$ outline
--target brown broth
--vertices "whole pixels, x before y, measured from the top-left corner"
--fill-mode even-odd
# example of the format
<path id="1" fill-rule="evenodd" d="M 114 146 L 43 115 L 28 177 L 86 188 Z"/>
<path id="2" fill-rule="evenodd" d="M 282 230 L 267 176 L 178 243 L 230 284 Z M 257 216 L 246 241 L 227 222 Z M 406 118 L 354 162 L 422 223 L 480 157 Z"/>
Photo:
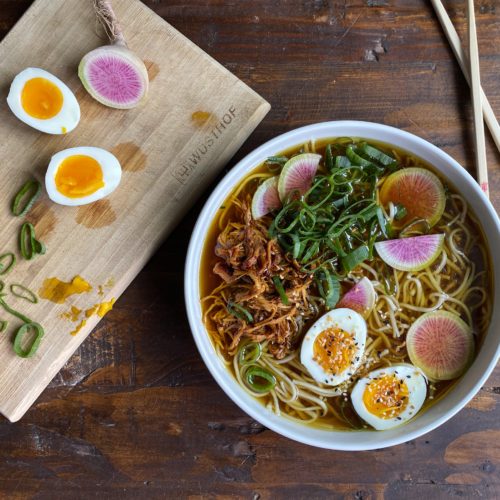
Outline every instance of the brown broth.
<path id="1" fill-rule="evenodd" d="M 233 195 L 249 175 L 257 173 L 269 173 L 269 168 L 264 162 L 251 171 L 234 189 L 221 206 L 220 211 L 212 221 L 206 235 L 201 260 L 200 280 L 199 282 L 201 297 L 205 297 L 221 283 L 221 279 L 212 272 L 213 267 L 219 259 L 215 255 L 214 250 L 219 232 L 219 220 L 224 210 L 231 202 Z M 369 140 L 368 142 L 388 154 L 395 153 L 401 158 L 401 166 L 408 166 L 407 162 L 412 162 L 416 160 L 415 166 L 426 168 L 438 176 L 448 190 L 452 193 L 459 193 L 452 184 L 446 179 L 430 164 L 418 157 L 400 148 L 378 141 Z M 354 427 L 347 427 L 344 421 L 340 421 L 332 415 L 320 418 L 312 424 L 305 424 L 321 428 L 348 430 L 367 428 L 354 411 L 349 401 L 344 409 L 347 413 L 350 420 L 355 422 Z M 486 251 L 487 263 L 478 255 L 471 256 L 478 270 L 491 269 L 491 257 L 487 246 L 483 228 L 475 216 L 473 221 L 470 216 L 472 210 L 468 206 L 467 224 L 471 229 L 476 229 L 480 239 L 480 244 Z M 425 411 L 455 387 L 460 382 L 461 378 L 431 384 L 434 388 L 432 396 L 427 395 L 426 400 L 419 414 Z M 326 146 L 346 138 L 326 138 L 315 141 L 315 152 L 324 156 Z M 305 145 L 301 144 L 287 149 L 276 154 L 276 156 L 285 156 L 289 157 L 302 152 Z M 258 178 L 247 184 L 239 196 L 254 192 L 259 183 Z M 475 338 L 476 356 L 484 339 L 486 327 Z M 489 278 L 488 289 L 493 292 L 492 273 L 488 273 Z M 232 211 L 230 206 L 225 216 L 226 220 L 231 220 Z M 268 398 L 257 398 L 263 404 L 268 403 Z M 350 138 L 353 143 L 364 139 L 356 138 Z M 481 313 L 477 310 L 473 317 Z M 230 370 L 234 376 L 232 364 Z M 491 302 L 492 293 L 488 295 Z M 203 313 L 205 309 L 202 303 Z M 409 362 L 407 356 L 405 361 Z"/>

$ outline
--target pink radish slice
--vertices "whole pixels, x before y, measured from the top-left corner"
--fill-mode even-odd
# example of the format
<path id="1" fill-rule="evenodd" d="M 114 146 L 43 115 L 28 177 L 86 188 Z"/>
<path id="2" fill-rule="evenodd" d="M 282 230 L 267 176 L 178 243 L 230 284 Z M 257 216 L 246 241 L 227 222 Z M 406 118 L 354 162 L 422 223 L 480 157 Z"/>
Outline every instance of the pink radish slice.
<path id="1" fill-rule="evenodd" d="M 435 311 L 421 315 L 411 326 L 407 334 L 407 349 L 411 362 L 421 369 L 430 380 L 451 380 L 461 375 L 465 370 L 471 361 L 474 353 L 474 339 L 470 328 L 458 315 L 445 311 Z"/>
<path id="2" fill-rule="evenodd" d="M 375 249 L 382 260 L 390 266 L 398 270 L 405 271 L 416 271 L 424 269 L 433 263 L 440 254 L 443 244 L 444 238 L 444 234 L 433 234 L 397 239 L 383 241 L 375 243 Z"/>
<path id="3" fill-rule="evenodd" d="M 251 209 L 253 218 L 257 219 L 276 209 L 280 208 L 282 205 L 278 193 L 278 177 L 274 176 L 264 181 L 258 188 L 254 194 L 252 201 L 252 205 Z"/>
<path id="4" fill-rule="evenodd" d="M 122 109 L 128 109 L 137 106 L 147 94 L 149 82 L 147 70 L 142 60 L 127 47 L 120 27 L 117 21 L 109 1 L 105 0 L 95 0 L 94 5 L 98 19 L 104 27 L 111 41 L 111 45 L 103 46 L 93 50 L 84 56 L 79 65 L 78 72 L 81 81 L 85 88 L 94 99 L 107 106 Z"/>
<path id="5" fill-rule="evenodd" d="M 354 285 L 340 300 L 336 307 L 341 309 L 342 307 L 351 309 L 361 314 L 366 319 L 373 309 L 375 302 L 375 291 L 371 282 L 368 278 L 364 277 Z"/>
<path id="6" fill-rule="evenodd" d="M 279 198 L 284 202 L 292 195 L 296 193 L 303 195 L 311 186 L 319 165 L 321 159 L 321 155 L 309 153 L 304 153 L 293 157 L 285 164 L 280 175 L 278 185 Z"/>

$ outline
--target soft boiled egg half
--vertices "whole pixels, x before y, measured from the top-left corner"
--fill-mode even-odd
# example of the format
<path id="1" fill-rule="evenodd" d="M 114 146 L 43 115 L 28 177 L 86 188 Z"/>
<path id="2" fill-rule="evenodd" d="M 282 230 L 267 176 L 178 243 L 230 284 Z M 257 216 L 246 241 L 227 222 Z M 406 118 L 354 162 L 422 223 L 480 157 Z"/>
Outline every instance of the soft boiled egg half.
<path id="1" fill-rule="evenodd" d="M 101 199 L 113 192 L 120 183 L 122 171 L 120 164 L 117 158 L 106 150 L 94 147 L 78 147 L 60 151 L 52 157 L 47 170 L 45 180 L 46 189 L 49 197 L 53 202 L 63 205 L 74 206 L 84 205 Z"/>
<path id="2" fill-rule="evenodd" d="M 336 386 L 348 380 L 355 372 L 359 366 L 363 355 L 366 341 L 367 329 L 366 322 L 360 314 L 348 308 L 338 308 L 330 311 L 316 321 L 304 337 L 301 348 L 301 362 L 315 380 L 326 385 Z"/>
<path id="3" fill-rule="evenodd" d="M 377 430 L 385 430 L 399 425 L 411 419 L 421 408 L 426 398 L 427 386 L 425 377 L 419 369 L 411 365 L 402 364 L 390 366 L 372 371 L 368 375 L 357 382 L 351 393 L 351 398 L 354 409 L 361 418 Z"/>
<path id="4" fill-rule="evenodd" d="M 65 83 L 47 71 L 37 68 L 27 68 L 17 75 L 12 82 L 7 99 L 7 103 L 15 116 L 28 125 L 36 129 L 49 134 L 64 134 L 74 129 L 80 121 L 80 108 L 75 96 Z"/>

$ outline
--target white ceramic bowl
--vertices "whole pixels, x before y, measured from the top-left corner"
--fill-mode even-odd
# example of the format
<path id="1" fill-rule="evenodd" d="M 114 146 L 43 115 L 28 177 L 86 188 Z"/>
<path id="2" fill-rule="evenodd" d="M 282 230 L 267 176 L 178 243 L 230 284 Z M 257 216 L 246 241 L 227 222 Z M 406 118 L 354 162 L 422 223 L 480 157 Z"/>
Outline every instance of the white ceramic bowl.
<path id="1" fill-rule="evenodd" d="M 207 231 L 220 206 L 231 191 L 245 176 L 268 157 L 292 146 L 314 139 L 349 136 L 376 140 L 395 145 L 420 157 L 432 164 L 464 195 L 483 226 L 492 254 L 494 291 L 500 289 L 500 222 L 496 211 L 467 171 L 447 154 L 423 139 L 402 130 L 375 123 L 352 121 L 337 121 L 310 125 L 289 132 L 272 139 L 241 160 L 221 181 L 207 201 L 196 223 L 189 246 L 185 271 L 185 298 L 189 321 L 195 341 L 205 363 L 220 386 L 237 405 L 253 418 L 274 431 L 297 441 L 318 447 L 339 450 L 370 450 L 396 445 L 416 438 L 434 429 L 445 422 L 466 405 L 482 386 L 494 368 L 500 355 L 500 294 L 495 294 L 491 324 L 484 342 L 471 367 L 453 390 L 428 410 L 403 426 L 385 431 L 358 431 L 348 432 L 320 430 L 293 422 L 283 417 L 277 416 L 257 402 L 242 389 L 217 356 L 202 321 L 199 286 L 200 260 Z"/>

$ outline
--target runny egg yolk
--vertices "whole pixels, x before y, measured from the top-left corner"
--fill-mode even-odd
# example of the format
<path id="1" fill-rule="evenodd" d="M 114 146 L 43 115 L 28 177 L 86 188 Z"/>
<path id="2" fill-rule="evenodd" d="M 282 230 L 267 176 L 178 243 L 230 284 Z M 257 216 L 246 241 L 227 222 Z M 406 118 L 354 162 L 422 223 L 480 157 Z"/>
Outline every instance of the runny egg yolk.
<path id="1" fill-rule="evenodd" d="M 58 114 L 62 108 L 64 99 L 61 91 L 56 85 L 46 78 L 38 77 L 28 80 L 24 86 L 21 95 L 21 103 L 24 110 L 27 114 L 34 118 L 45 120 L 52 118 Z"/>
<path id="2" fill-rule="evenodd" d="M 58 168 L 55 178 L 55 184 L 58 191 L 65 196 L 71 198 L 79 198 L 91 195 L 104 186 L 103 173 L 101 166 L 98 161 L 91 157 L 86 155 L 72 155 L 64 159 Z"/>
<path id="3" fill-rule="evenodd" d="M 314 360 L 322 367 L 325 372 L 330 373 L 334 375 L 342 373 L 352 364 L 352 360 L 355 352 L 354 348 L 355 344 L 353 335 L 339 328 L 327 328 L 318 335 L 315 340 L 313 349 L 314 355 Z"/>
<path id="4" fill-rule="evenodd" d="M 395 418 L 403 412 L 408 404 L 408 400 L 409 392 L 407 384 L 395 374 L 390 374 L 372 380 L 366 387 L 363 394 L 363 402 L 367 410 L 372 414 L 380 418 L 385 419 Z"/>

